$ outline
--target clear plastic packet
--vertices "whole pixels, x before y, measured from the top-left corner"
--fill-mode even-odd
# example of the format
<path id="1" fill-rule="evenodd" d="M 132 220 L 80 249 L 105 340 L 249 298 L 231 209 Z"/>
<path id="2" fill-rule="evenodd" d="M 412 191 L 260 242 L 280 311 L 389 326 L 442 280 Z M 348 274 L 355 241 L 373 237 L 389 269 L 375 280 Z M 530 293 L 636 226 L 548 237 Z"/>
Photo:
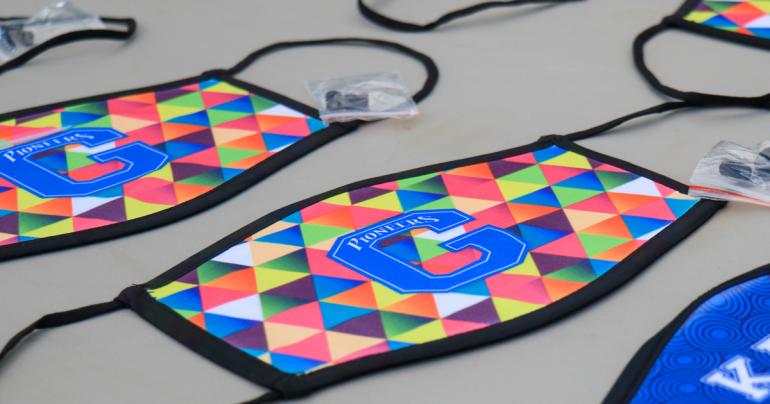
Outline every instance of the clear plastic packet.
<path id="1" fill-rule="evenodd" d="M 106 26 L 99 17 L 81 10 L 68 0 L 63 0 L 50 5 L 28 18 L 8 19 L 0 20 L 0 64 L 7 62 L 18 57 L 36 46 L 62 34 L 87 29 L 102 29 Z"/>
<path id="2" fill-rule="evenodd" d="M 315 99 L 319 107 L 320 117 L 324 122 L 342 122 L 358 120 L 370 121 L 388 118 L 408 119 L 417 116 L 419 112 L 409 90 L 398 72 L 382 72 L 369 74 L 320 80 L 309 80 L 305 82 L 306 87 L 311 96 Z"/>
<path id="3" fill-rule="evenodd" d="M 770 207 L 770 141 L 766 141 L 753 148 L 748 148 L 732 142 L 722 141 L 713 147 L 698 163 L 692 175 L 689 194 L 696 197 L 720 200 L 740 201 L 762 205 Z"/>

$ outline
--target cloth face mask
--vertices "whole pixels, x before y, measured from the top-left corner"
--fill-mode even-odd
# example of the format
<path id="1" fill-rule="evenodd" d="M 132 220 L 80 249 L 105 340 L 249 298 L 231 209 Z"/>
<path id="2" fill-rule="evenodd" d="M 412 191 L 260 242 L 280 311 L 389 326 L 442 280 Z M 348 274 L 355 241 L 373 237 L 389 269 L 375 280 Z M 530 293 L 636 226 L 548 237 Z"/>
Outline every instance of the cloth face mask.
<path id="1" fill-rule="evenodd" d="M 595 135 L 634 117 L 666 110 L 660 106 L 569 136 L 547 136 L 532 144 L 492 154 L 426 167 L 352 184 L 285 207 L 250 224 L 147 283 L 125 289 L 115 301 L 44 317 L 11 339 L 0 358 L 34 330 L 62 325 L 127 307 L 182 344 L 235 373 L 272 391 L 255 402 L 304 396 L 322 387 L 376 370 L 459 351 L 533 330 L 578 310 L 626 282 L 710 218 L 724 203 L 688 197 L 684 185 L 626 162 L 579 147 L 574 141 Z"/>
<path id="2" fill-rule="evenodd" d="M 579 0 L 512 0 L 484 2 L 450 12 L 429 23 L 423 24 L 418 24 L 397 20 L 386 16 L 376 11 L 365 4 L 364 0 L 358 0 L 357 4 L 360 12 L 366 19 L 382 27 L 398 31 L 409 32 L 423 32 L 430 31 L 450 22 L 485 10 L 493 8 L 516 6 L 530 4 L 555 4 L 575 1 Z"/>
<path id="3" fill-rule="evenodd" d="M 766 108 L 770 103 L 770 94 L 752 97 L 740 97 L 679 90 L 662 83 L 647 66 L 644 54 L 645 44 L 652 38 L 669 29 L 679 29 L 737 43 L 770 49 L 770 2 L 763 0 L 687 0 L 674 14 L 665 18 L 658 24 L 644 31 L 635 39 L 633 47 L 635 64 L 638 69 L 653 88 L 671 97 L 701 105 L 746 105 Z"/>
<path id="4" fill-rule="evenodd" d="M 627 366 L 607 397 L 604 403 L 642 403 L 697 402 L 722 403 L 754 403 L 767 401 L 770 397 L 770 316 L 770 264 L 724 283 L 700 297 L 663 329 L 643 345 Z"/>
<path id="5" fill-rule="evenodd" d="M 212 206 L 246 188 L 307 153 L 357 128 L 362 122 L 328 125 L 319 120 L 316 110 L 265 89 L 237 80 L 235 76 L 260 57 L 273 51 L 300 46 L 340 44 L 373 46 L 398 52 L 420 61 L 429 73 L 425 85 L 414 97 L 417 102 L 429 94 L 437 81 L 438 69 L 428 56 L 396 43 L 369 39 L 342 38 L 278 43 L 256 51 L 230 69 L 207 72 L 199 76 L 149 87 L 69 101 L 0 115 L 0 138 L 6 145 L 0 152 L 0 259 L 67 247 L 119 236 L 172 222 Z"/>

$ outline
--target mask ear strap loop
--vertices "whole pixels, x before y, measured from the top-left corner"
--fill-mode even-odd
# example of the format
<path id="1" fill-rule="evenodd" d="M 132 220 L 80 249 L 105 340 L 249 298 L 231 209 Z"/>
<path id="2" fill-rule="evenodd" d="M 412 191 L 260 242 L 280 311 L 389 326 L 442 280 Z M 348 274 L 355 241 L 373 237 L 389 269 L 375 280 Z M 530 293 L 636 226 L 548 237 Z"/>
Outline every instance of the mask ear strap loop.
<path id="1" fill-rule="evenodd" d="M 677 25 L 675 18 L 667 17 L 659 24 L 645 30 L 636 37 L 633 44 L 633 56 L 635 65 L 638 70 L 651 86 L 660 92 L 673 98 L 688 102 L 702 106 L 744 106 L 758 108 L 766 108 L 770 107 L 770 93 L 761 96 L 751 97 L 743 97 L 712 94 L 689 91 L 682 91 L 664 84 L 660 80 L 649 68 L 646 62 L 644 51 L 646 43 L 662 32 L 670 28 L 682 28 Z"/>
<path id="2" fill-rule="evenodd" d="M 370 21 L 382 27 L 398 31 L 407 32 L 427 32 L 435 29 L 454 20 L 489 9 L 494 8 L 514 6 L 529 4 L 563 3 L 579 0 L 521 0 L 491 1 L 478 4 L 464 8 L 452 11 L 427 24 L 418 24 L 402 21 L 388 17 L 374 10 L 365 4 L 364 0 L 358 0 L 358 9 L 363 16 Z"/>
<path id="3" fill-rule="evenodd" d="M 94 29 L 88 29 L 70 32 L 52 38 L 32 48 L 15 58 L 4 64 L 0 65 L 0 73 L 4 72 L 22 65 L 49 49 L 62 45 L 81 40 L 94 39 L 126 40 L 133 36 L 136 30 L 136 21 L 131 18 L 122 18 L 100 17 L 101 21 L 108 25 L 114 26 L 114 28 Z M 5 20 L 18 19 L 16 18 L 2 18 L 0 21 Z"/>
<path id="4" fill-rule="evenodd" d="M 376 47 L 391 50 L 403 54 L 416 60 L 424 66 L 427 76 L 422 88 L 413 95 L 414 102 L 418 103 L 431 94 L 437 83 L 439 76 L 439 71 L 437 65 L 428 55 L 398 43 L 383 40 L 353 37 L 346 37 L 342 38 L 331 38 L 315 40 L 289 41 L 275 43 L 254 51 L 230 68 L 224 70 L 227 74 L 234 76 L 250 66 L 256 61 L 266 55 L 278 51 L 298 47 L 336 45 L 354 45 Z M 336 123 L 335 125 L 346 127 L 352 130 L 363 124 L 377 121 L 358 121 Z"/>
<path id="5" fill-rule="evenodd" d="M 650 115 L 659 114 L 683 108 L 698 106 L 696 104 L 686 101 L 673 101 L 656 105 L 615 119 L 591 128 L 562 136 L 572 141 L 576 141 L 593 137 L 603 134 L 625 123 L 638 118 Z"/>
<path id="6" fill-rule="evenodd" d="M 18 333 L 10 339 L 0 353 L 0 362 L 9 355 L 12 350 L 28 336 L 37 330 L 41 330 L 71 324 L 129 307 L 126 303 L 117 299 L 107 302 L 83 307 L 68 311 L 53 313 L 45 315 Z"/>

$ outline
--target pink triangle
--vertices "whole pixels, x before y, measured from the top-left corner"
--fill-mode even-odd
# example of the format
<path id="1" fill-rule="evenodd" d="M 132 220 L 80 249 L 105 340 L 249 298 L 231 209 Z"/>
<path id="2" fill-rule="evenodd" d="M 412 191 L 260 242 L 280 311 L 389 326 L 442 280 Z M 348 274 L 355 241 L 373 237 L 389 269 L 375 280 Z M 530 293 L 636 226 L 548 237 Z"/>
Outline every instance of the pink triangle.
<path id="1" fill-rule="evenodd" d="M 534 157 L 533 153 L 526 153 L 524 154 L 517 155 L 515 156 L 507 157 L 503 160 L 510 162 L 522 163 L 531 164 L 536 164 L 537 162 L 536 158 Z"/>
<path id="2" fill-rule="evenodd" d="M 297 118 L 297 120 L 289 124 L 282 125 L 278 127 L 271 128 L 266 132 L 277 134 L 293 136 L 306 136 L 309 134 L 310 130 L 305 119 L 301 118 Z"/>
<path id="3" fill-rule="evenodd" d="M 600 166 L 595 168 L 596 171 L 615 172 L 618 173 L 628 173 L 628 171 L 622 169 L 608 164 L 604 164 Z"/>
<path id="4" fill-rule="evenodd" d="M 381 221 L 390 218 L 399 214 L 399 212 L 380 209 L 357 206 L 351 206 L 350 210 L 353 223 L 358 229 Z"/>
<path id="5" fill-rule="evenodd" d="M 487 324 L 464 321 L 455 320 L 447 319 L 442 319 L 442 324 L 444 329 L 448 336 L 451 336 L 468 332 L 483 328 L 487 326 Z"/>
<path id="6" fill-rule="evenodd" d="M 554 166 L 545 164 L 541 164 L 540 168 L 543 174 L 550 184 L 555 184 L 562 181 L 573 177 L 591 170 L 578 168 L 558 166 Z"/>
<path id="7" fill-rule="evenodd" d="M 142 142 L 151 146 L 166 142 L 165 141 L 161 125 L 159 123 L 129 132 L 127 137 L 116 141 L 116 146 L 124 146 L 122 145 L 138 142 Z"/>
<path id="8" fill-rule="evenodd" d="M 216 147 L 210 147 L 197 152 L 174 160 L 175 163 L 185 163 L 208 166 L 211 167 L 221 167 L 221 163 Z"/>
<path id="9" fill-rule="evenodd" d="M 502 228 L 509 228 L 517 223 L 506 203 L 502 203 L 479 212 L 474 213 L 475 220 L 464 225 L 466 231 L 471 231 L 483 226 L 489 224 Z"/>
<path id="10" fill-rule="evenodd" d="M 496 180 L 452 175 L 447 173 L 441 173 L 442 178 L 449 195 L 456 196 L 505 202 L 505 201 L 496 182 Z"/>
<path id="11" fill-rule="evenodd" d="M 618 214 L 617 210 L 605 192 L 583 201 L 568 206 L 567 208 L 575 210 L 580 210 L 594 212 Z"/>
<path id="12" fill-rule="evenodd" d="M 353 353 L 343 357 L 334 362 L 341 363 L 351 361 L 357 359 L 390 351 L 390 348 L 387 342 L 383 342 L 368 348 Z"/>
<path id="13" fill-rule="evenodd" d="M 176 194 L 172 183 L 158 178 L 142 178 L 125 184 L 124 189 L 125 196 L 133 198 L 147 203 L 167 205 L 177 205 L 177 201 Z"/>
<path id="14" fill-rule="evenodd" d="M 388 181 L 390 182 L 386 182 L 373 186 L 379 189 L 390 190 L 397 190 L 400 188 L 397 182 L 398 181 Z"/>
<path id="15" fill-rule="evenodd" d="M 202 285 L 198 287 L 201 299 L 202 309 L 206 311 L 223 304 L 246 297 L 253 295 L 255 292 L 233 290 L 206 286 Z"/>
<path id="16" fill-rule="evenodd" d="M 561 238 L 537 248 L 531 251 L 543 254 L 548 254 L 580 258 L 587 258 L 587 255 L 578 237 L 574 232 Z"/>
<path id="17" fill-rule="evenodd" d="M 257 121 L 255 115 L 251 115 L 241 118 L 229 121 L 228 121 L 214 126 L 221 128 L 241 129 L 256 132 L 261 132 Z"/>
<path id="18" fill-rule="evenodd" d="M 499 274 L 485 279 L 491 296 L 506 298 L 537 304 L 548 304 L 552 302 L 539 276 Z"/>
<path id="19" fill-rule="evenodd" d="M 74 230 L 79 231 L 106 226 L 108 225 L 115 224 L 116 222 L 105 220 L 90 218 L 84 218 L 75 216 L 73 219 Z"/>
<path id="20" fill-rule="evenodd" d="M 335 205 L 322 202 L 318 202 L 307 207 L 301 210 L 301 214 L 302 220 L 306 222 L 318 217 L 322 216 L 340 209 L 344 209 L 347 207 L 340 207 L 339 205 Z"/>
<path id="21" fill-rule="evenodd" d="M 314 360 L 322 362 L 328 362 L 332 359 L 325 333 L 322 332 L 293 344 L 276 349 L 275 352 Z"/>
<path id="22" fill-rule="evenodd" d="M 276 323 L 292 325 L 310 328 L 325 329 L 319 303 L 315 301 L 284 311 L 274 315 L 266 321 L 270 323 Z"/>
<path id="23" fill-rule="evenodd" d="M 313 275 L 361 281 L 369 281 L 369 279 L 350 269 L 334 261 L 330 260 L 327 256 L 328 252 L 311 248 L 306 248 L 307 259 L 310 271 Z"/>
<path id="24" fill-rule="evenodd" d="M 245 96 L 241 94 L 235 94 L 223 93 L 212 91 L 204 90 L 200 93 L 206 109 L 240 98 Z"/>
<path id="25" fill-rule="evenodd" d="M 660 198 L 650 203 L 624 213 L 624 215 L 635 216 L 672 221 L 677 219 L 664 199 Z"/>
<path id="26" fill-rule="evenodd" d="M 677 192 L 677 191 L 673 189 L 659 183 L 654 183 L 656 187 L 661 194 L 662 196 L 666 197 L 671 195 L 672 194 Z"/>

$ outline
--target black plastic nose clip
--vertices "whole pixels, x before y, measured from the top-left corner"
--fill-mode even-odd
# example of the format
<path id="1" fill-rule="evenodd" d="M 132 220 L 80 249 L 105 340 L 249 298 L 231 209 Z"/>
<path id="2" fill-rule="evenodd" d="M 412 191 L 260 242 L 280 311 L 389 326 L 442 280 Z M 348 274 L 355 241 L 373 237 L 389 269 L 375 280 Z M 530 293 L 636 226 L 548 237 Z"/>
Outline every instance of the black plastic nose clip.
<path id="1" fill-rule="evenodd" d="M 341 111 L 346 110 L 363 111 L 368 109 L 369 103 L 368 96 L 365 94 L 351 93 L 342 93 L 332 89 L 325 94 L 325 101 L 326 109 L 330 111 Z"/>
<path id="2" fill-rule="evenodd" d="M 721 163 L 719 167 L 719 171 L 720 175 L 740 180 L 751 181 L 752 175 L 752 170 L 751 166 L 735 161 L 726 161 Z"/>

